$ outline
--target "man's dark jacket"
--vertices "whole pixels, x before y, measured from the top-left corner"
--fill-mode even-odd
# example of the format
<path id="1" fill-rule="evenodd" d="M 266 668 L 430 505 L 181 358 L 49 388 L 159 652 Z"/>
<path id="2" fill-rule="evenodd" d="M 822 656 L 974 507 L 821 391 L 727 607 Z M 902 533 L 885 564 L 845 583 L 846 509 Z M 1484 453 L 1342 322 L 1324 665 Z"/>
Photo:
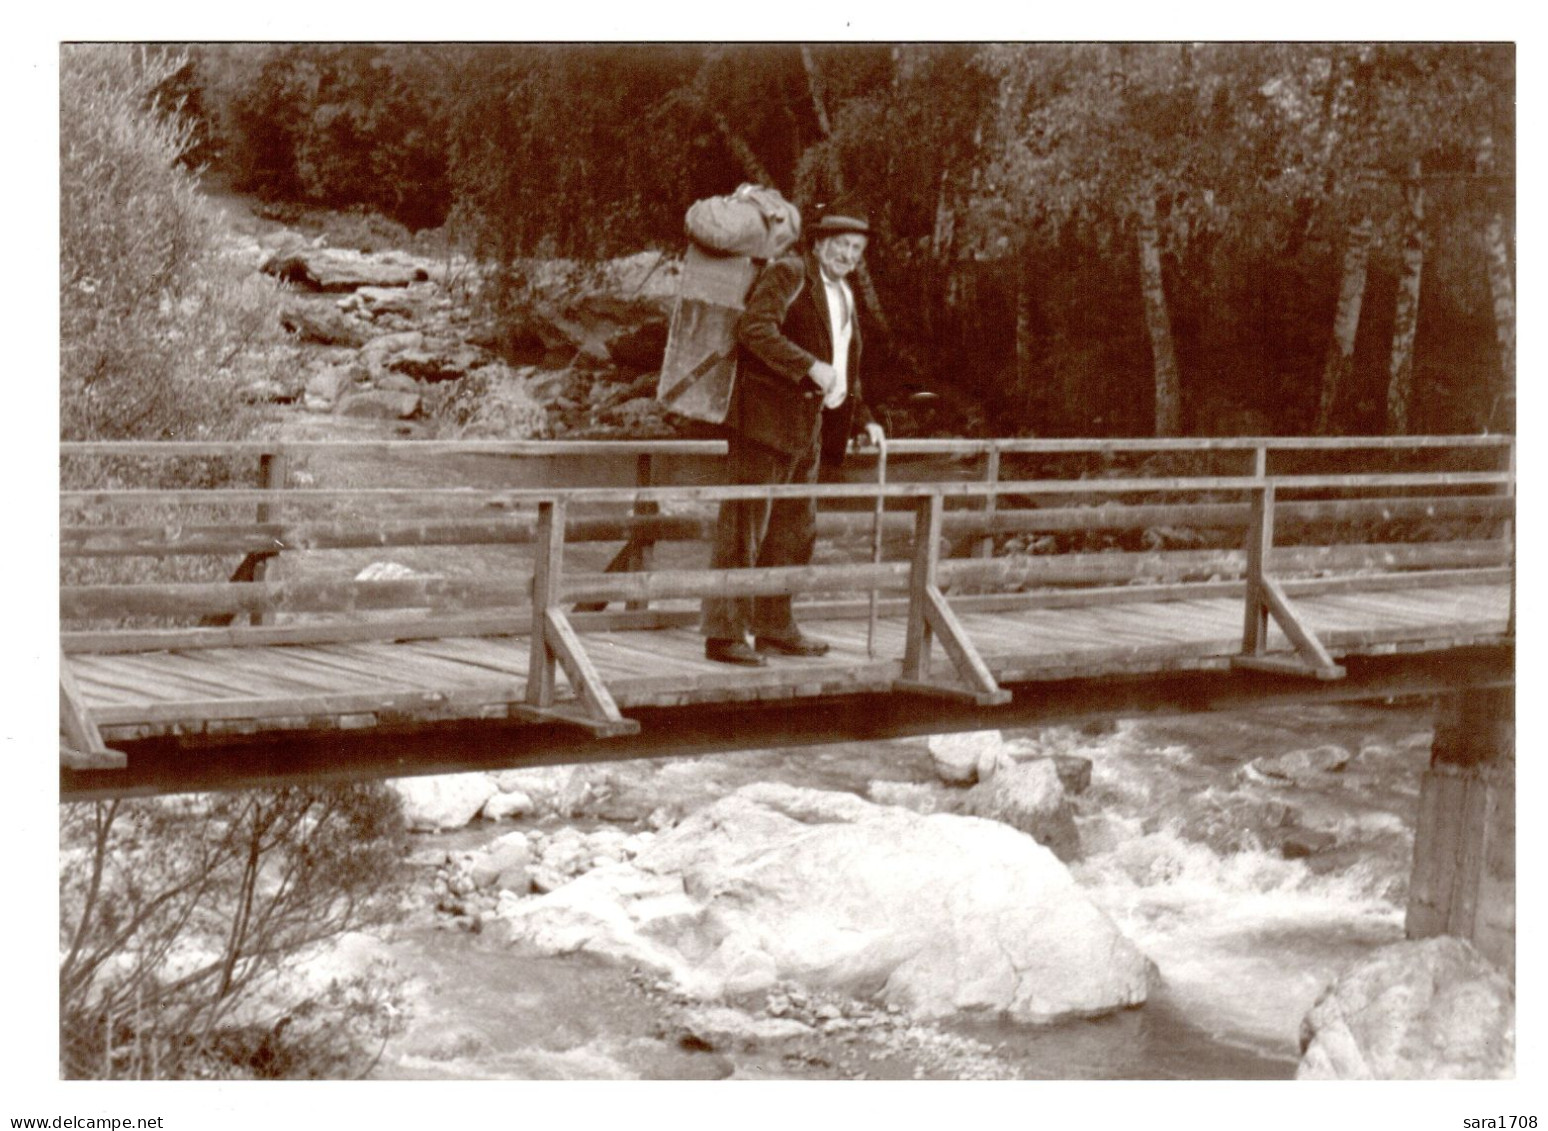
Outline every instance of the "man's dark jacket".
<path id="1" fill-rule="evenodd" d="M 808 451 L 821 430 L 824 463 L 838 463 L 849 438 L 862 431 L 872 418 L 862 399 L 860 378 L 861 334 L 856 316 L 848 353 L 846 401 L 836 410 L 823 409 L 821 388 L 807 375 L 815 359 L 832 363 L 833 343 L 826 289 L 815 257 L 809 252 L 803 257 L 793 256 L 770 262 L 759 275 L 735 330 L 739 346 L 738 376 L 725 424 L 749 439 L 793 457 Z"/>

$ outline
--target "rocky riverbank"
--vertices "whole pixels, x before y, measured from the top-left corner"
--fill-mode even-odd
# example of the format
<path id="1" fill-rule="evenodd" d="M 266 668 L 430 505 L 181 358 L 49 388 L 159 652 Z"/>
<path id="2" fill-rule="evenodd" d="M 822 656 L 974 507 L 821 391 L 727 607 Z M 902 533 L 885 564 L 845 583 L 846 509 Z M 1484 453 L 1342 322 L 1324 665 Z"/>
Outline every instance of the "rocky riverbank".
<path id="1" fill-rule="evenodd" d="M 494 320 L 480 294 L 489 283 L 467 260 L 451 252 L 438 257 L 410 250 L 332 247 L 326 234 L 311 235 L 272 223 L 250 222 L 230 235 L 233 256 L 282 287 L 280 319 L 299 360 L 286 377 L 248 390 L 251 398 L 283 410 L 378 421 L 444 437 L 523 439 L 564 437 L 671 436 L 678 432 L 655 405 L 655 377 L 663 354 L 679 263 L 654 251 L 600 265 L 548 262 L 525 265 L 520 311 Z"/>
<path id="2" fill-rule="evenodd" d="M 436 968 L 421 984 L 421 1012 L 387 1074 L 633 1077 L 1004 1078 L 1178 1075 L 1197 1078 L 1349 1075 L 1412 1078 L 1510 1075 L 1513 1055 L 1513 991 L 1455 956 L 1414 960 L 1401 941 L 1401 884 L 1412 841 L 1382 815 L 1405 796 L 1402 767 L 1422 762 L 1422 737 L 1290 747 L 1288 731 L 1331 734 L 1328 722 L 1257 734 L 1258 756 L 1226 764 L 1165 742 L 1154 728 L 978 736 L 604 767 L 574 767 L 398 782 L 421 826 L 472 824 L 432 834 L 414 856 L 422 894 L 398 944 L 408 970 Z M 1016 1011 L 1015 977 L 989 975 L 1019 942 L 981 902 L 999 893 L 1012 918 L 1039 900 L 1015 866 L 986 868 L 976 838 L 961 877 L 944 874 L 939 841 L 924 862 L 902 850 L 923 823 L 965 823 L 991 843 L 1010 840 L 1069 906 L 1100 921 L 1119 952 L 1142 955 L 1146 1002 Z M 1040 791 L 1016 791 L 1045 822 L 1031 835 L 968 813 L 996 778 L 1028 769 Z M 491 1029 L 529 1036 L 527 1020 L 492 1021 L 535 993 L 548 1011 L 580 1010 L 518 1056 L 487 1034 Z M 1111 956 L 1084 936 L 1070 965 L 1086 977 Z M 1076 836 L 1068 866 L 1047 845 L 1061 836 L 1070 817 Z M 446 1016 L 475 999 L 478 1038 Z M 481 805 L 514 803 L 520 814 L 489 821 Z M 930 917 L 964 887 L 955 920 Z M 1388 717 L 1368 712 L 1350 723 L 1366 734 Z M 1080 990 L 1064 969 L 1047 977 L 1062 993 Z M 993 939 L 1001 950 L 988 959 L 974 948 Z M 1457 1009 L 1463 1000 L 1482 1004 L 1466 1018 Z M 1275 839 L 1299 820 L 1304 834 Z"/>

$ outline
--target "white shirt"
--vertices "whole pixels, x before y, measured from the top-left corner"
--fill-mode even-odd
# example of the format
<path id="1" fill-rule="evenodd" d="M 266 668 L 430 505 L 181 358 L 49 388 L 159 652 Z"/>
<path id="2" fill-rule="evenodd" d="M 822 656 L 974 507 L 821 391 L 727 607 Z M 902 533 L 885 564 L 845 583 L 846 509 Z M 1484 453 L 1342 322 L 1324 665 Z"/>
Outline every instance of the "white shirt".
<path id="1" fill-rule="evenodd" d="M 828 278 L 824 273 L 823 278 L 826 292 L 834 350 L 832 365 L 839 376 L 834 391 L 824 398 L 825 407 L 835 409 L 841 406 L 846 398 L 848 381 L 847 366 L 849 347 L 853 335 L 854 321 L 854 303 L 850 289 L 844 280 Z"/>

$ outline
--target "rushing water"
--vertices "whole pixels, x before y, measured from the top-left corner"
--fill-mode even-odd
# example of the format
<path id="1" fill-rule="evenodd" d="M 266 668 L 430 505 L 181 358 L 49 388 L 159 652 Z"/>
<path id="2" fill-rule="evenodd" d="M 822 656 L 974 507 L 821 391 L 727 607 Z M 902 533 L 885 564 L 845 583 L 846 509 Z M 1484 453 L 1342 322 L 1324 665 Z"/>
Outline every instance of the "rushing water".
<path id="1" fill-rule="evenodd" d="M 1324 708 L 1128 723 L 1105 735 L 1055 735 L 1057 745 L 1093 759 L 1093 780 L 1078 821 L 1088 857 L 1073 870 L 1091 896 L 1159 967 L 1163 983 L 1144 1010 L 1149 1024 L 1136 1026 L 1140 1040 L 1124 1048 L 1105 1046 L 1084 1062 L 1062 1064 L 1061 1077 L 1107 1075 L 1212 1078 L 1290 1074 L 1299 1056 L 1299 1024 L 1316 997 L 1340 969 L 1376 947 L 1401 939 L 1419 776 L 1428 758 L 1429 719 L 1424 711 L 1371 708 Z M 1345 748 L 1352 760 L 1340 772 L 1309 772 L 1298 785 L 1252 771 L 1252 760 L 1328 745 Z M 1282 843 L 1290 831 L 1328 834 L 1332 843 L 1314 856 L 1287 860 Z M 1051 1034 L 1011 1040 L 1058 1064 L 1064 1051 Z"/>
<path id="2" fill-rule="evenodd" d="M 1208 1079 L 1289 1077 L 1299 1057 L 1299 1026 L 1316 997 L 1338 971 L 1374 948 L 1400 939 L 1420 774 L 1427 760 L 1430 724 L 1426 706 L 1361 706 L 1269 710 L 1008 734 L 1015 747 L 1090 758 L 1093 781 L 1076 802 L 1085 858 L 1071 868 L 1082 887 L 1158 965 L 1162 983 L 1145 1007 L 1111 1017 L 1044 1028 L 982 1023 L 956 1027 L 954 1033 L 982 1044 L 1006 1075 L 1051 1079 L 1179 1078 Z M 436 1053 L 435 1071 L 426 1071 L 423 1054 L 398 1060 L 395 1075 L 587 1075 L 589 1060 L 642 1070 L 637 1052 L 648 1044 L 650 1003 L 629 996 L 593 964 L 525 961 L 522 985 L 509 984 L 517 960 L 498 943 L 423 932 L 400 943 L 400 952 L 440 986 L 419 1029 L 417 1047 L 456 1045 L 459 1031 L 476 1033 L 464 1048 Z M 643 813 L 667 800 L 687 810 L 754 779 L 864 792 L 872 780 L 931 781 L 929 755 L 918 741 L 843 745 L 628 766 L 607 771 L 612 806 Z M 1308 769 L 1292 781 L 1254 768 L 1261 760 L 1318 747 L 1342 748 L 1350 759 L 1342 770 Z M 692 1075 L 692 1058 L 656 1059 L 642 1071 L 663 1075 Z M 554 1043 L 552 1021 L 533 1026 L 533 1009 L 549 1018 L 568 1017 L 575 1041 Z M 546 1032 L 546 1060 L 510 1051 L 533 1041 Z M 468 831 L 444 842 L 462 846 L 493 833 Z M 1310 834 L 1315 852 L 1299 857 L 1293 842 Z M 809 1074 L 776 1062 L 774 1073 Z"/>

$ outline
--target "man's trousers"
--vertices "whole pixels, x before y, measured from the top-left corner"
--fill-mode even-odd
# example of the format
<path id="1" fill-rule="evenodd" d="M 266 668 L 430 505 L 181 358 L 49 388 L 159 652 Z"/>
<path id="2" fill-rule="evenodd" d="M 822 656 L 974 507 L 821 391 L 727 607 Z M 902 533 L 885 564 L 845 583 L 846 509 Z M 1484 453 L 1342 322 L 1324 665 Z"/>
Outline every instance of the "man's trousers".
<path id="1" fill-rule="evenodd" d="M 729 500 L 721 504 L 711 561 L 713 569 L 809 565 L 816 542 L 815 499 L 809 498 Z M 742 640 L 748 635 L 792 639 L 800 633 L 792 615 L 792 596 L 710 598 L 703 601 L 702 634 L 709 638 Z M 821 448 L 816 435 L 807 451 L 795 457 L 748 440 L 734 432 L 730 435 L 728 456 L 730 479 L 734 484 L 812 484 L 817 482 Z"/>

